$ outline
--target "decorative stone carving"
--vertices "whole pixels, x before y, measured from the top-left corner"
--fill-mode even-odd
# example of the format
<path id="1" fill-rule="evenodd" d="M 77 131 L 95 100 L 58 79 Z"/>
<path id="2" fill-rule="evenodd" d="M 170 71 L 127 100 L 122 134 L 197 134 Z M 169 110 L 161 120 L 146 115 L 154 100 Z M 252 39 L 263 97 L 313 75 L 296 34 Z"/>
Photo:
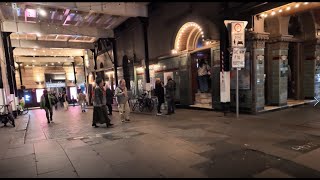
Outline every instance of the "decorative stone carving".
<path id="1" fill-rule="evenodd" d="M 304 44 L 307 45 L 320 45 L 320 38 L 318 38 L 316 39 L 304 41 Z"/>
<path id="2" fill-rule="evenodd" d="M 252 32 L 246 32 L 246 40 L 251 41 L 265 41 L 269 39 L 269 34 L 271 33 L 258 33 L 254 32 L 250 31 Z"/>
<path id="3" fill-rule="evenodd" d="M 294 42 L 295 40 L 292 35 L 279 35 L 277 36 L 272 36 L 270 37 L 268 42 L 272 43 L 275 42 Z"/>
<path id="4" fill-rule="evenodd" d="M 271 43 L 269 42 L 271 45 L 272 43 L 271 48 L 273 50 L 281 50 L 279 49 L 283 50 L 287 50 L 289 47 L 288 48 L 289 44 L 288 42 L 278 42 L 280 41 Z"/>

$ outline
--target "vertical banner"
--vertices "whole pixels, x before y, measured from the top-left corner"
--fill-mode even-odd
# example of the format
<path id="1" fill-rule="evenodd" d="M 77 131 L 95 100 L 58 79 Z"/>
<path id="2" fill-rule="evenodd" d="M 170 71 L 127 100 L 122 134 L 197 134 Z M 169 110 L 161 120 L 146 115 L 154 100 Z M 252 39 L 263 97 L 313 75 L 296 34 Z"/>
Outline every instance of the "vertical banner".
<path id="1" fill-rule="evenodd" d="M 223 71 L 225 72 L 220 72 L 220 90 L 221 94 L 220 97 L 221 95 L 220 99 L 221 97 L 221 102 L 230 102 L 230 72 L 228 71 Z"/>

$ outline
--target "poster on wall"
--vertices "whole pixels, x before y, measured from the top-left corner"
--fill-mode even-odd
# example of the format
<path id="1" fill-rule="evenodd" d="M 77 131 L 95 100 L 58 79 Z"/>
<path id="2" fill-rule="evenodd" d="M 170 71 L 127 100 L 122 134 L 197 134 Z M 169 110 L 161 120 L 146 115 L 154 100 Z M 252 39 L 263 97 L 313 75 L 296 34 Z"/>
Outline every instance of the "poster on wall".
<path id="1" fill-rule="evenodd" d="M 239 89 L 245 90 L 249 90 L 251 87 L 250 79 L 251 73 L 250 53 L 251 52 L 246 52 L 245 55 L 245 68 L 244 68 L 237 72 L 239 72 Z M 231 89 L 236 89 L 236 70 L 231 70 L 230 74 L 231 82 Z"/>
<path id="2" fill-rule="evenodd" d="M 138 90 L 139 94 L 142 94 L 143 92 L 143 81 L 144 80 L 140 79 L 138 81 Z"/>
<path id="3" fill-rule="evenodd" d="M 221 91 L 220 100 L 222 102 L 230 102 L 230 72 L 224 71 L 225 72 L 220 72 L 220 93 Z"/>

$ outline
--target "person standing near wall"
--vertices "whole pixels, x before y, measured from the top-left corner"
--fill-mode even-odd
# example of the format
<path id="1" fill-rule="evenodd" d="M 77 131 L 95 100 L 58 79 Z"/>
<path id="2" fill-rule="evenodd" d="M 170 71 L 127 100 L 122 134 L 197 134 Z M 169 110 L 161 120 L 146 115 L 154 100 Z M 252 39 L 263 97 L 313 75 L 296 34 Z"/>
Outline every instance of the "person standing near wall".
<path id="1" fill-rule="evenodd" d="M 107 115 L 112 115 L 112 111 L 113 97 L 114 96 L 112 90 L 111 91 L 110 86 L 107 82 L 106 85 L 106 103 L 108 104 L 106 104 L 108 108 L 109 114 Z"/>
<path id="2" fill-rule="evenodd" d="M 162 115 L 161 108 L 161 106 L 164 102 L 164 91 L 163 82 L 159 79 L 161 78 L 157 78 L 156 80 L 155 87 L 155 91 L 154 89 L 155 95 L 156 97 L 157 95 L 158 102 L 157 111 L 157 115 Z"/>
<path id="3" fill-rule="evenodd" d="M 63 98 L 64 109 L 67 110 L 68 110 L 69 103 L 68 102 L 68 98 L 66 92 L 63 92 L 62 98 Z"/>
<path id="4" fill-rule="evenodd" d="M 200 59 L 198 71 L 199 86 L 200 86 L 199 88 L 201 93 L 209 92 L 208 91 L 208 76 L 210 72 L 210 68 L 208 64 L 206 63 L 204 59 Z"/>
<path id="5" fill-rule="evenodd" d="M 126 86 L 126 83 L 124 79 L 121 79 L 118 86 L 115 91 L 115 95 L 117 99 L 118 107 L 120 115 L 121 121 L 123 122 L 127 121 L 128 123 L 130 120 L 129 115 L 130 117 L 130 110 L 128 100 L 128 94 Z"/>
<path id="6" fill-rule="evenodd" d="M 44 89 L 43 94 L 41 97 L 40 104 L 40 108 L 45 110 L 46 114 L 47 122 L 50 123 L 50 121 L 53 121 L 52 117 L 53 115 L 53 111 L 52 109 L 53 105 L 52 100 L 53 102 L 53 97 L 49 94 L 47 90 L 45 90 Z M 50 117 L 49 115 L 50 112 Z"/>
<path id="7" fill-rule="evenodd" d="M 165 85 L 166 91 L 166 97 L 168 106 L 168 110 L 166 115 L 174 114 L 175 112 L 175 98 L 176 84 L 174 80 L 173 80 L 171 76 L 167 76 L 167 81 L 168 79 L 166 86 Z"/>

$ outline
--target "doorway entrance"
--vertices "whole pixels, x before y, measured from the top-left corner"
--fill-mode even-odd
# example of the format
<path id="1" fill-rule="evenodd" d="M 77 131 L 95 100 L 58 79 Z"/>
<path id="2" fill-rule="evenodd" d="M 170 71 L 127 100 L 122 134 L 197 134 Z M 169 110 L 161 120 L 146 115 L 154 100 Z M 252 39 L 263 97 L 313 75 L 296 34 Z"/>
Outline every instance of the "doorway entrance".
<path id="1" fill-rule="evenodd" d="M 191 53 L 191 68 L 192 80 L 191 78 L 192 84 L 192 95 L 193 107 L 208 108 L 212 109 L 212 93 L 211 88 L 212 90 L 211 71 L 211 53 L 210 48 L 208 49 L 198 50 L 198 51 Z"/>

